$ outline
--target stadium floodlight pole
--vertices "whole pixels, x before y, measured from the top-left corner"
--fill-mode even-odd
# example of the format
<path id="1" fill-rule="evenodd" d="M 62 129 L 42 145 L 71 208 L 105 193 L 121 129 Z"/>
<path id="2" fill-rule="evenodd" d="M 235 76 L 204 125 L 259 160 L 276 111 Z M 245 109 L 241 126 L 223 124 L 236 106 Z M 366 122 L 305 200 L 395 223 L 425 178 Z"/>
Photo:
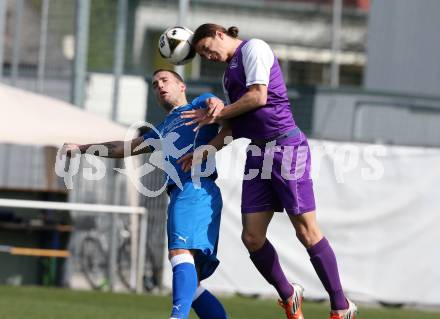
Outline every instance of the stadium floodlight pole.
<path id="1" fill-rule="evenodd" d="M 342 14 L 342 0 L 333 0 L 332 36 L 332 53 L 331 72 L 331 76 L 330 83 L 332 87 L 338 87 L 340 82 L 339 75 L 339 65 L 340 43 L 340 37 Z"/>
<path id="2" fill-rule="evenodd" d="M 179 6 L 178 21 L 177 25 L 181 26 L 185 26 L 186 20 L 186 18 L 189 12 L 189 0 L 179 0 Z M 174 67 L 174 71 L 179 74 L 183 79 L 184 77 L 185 69 L 185 65 L 177 65 Z"/>
<path id="3" fill-rule="evenodd" d="M 14 34 L 12 54 L 11 80 L 11 84 L 14 86 L 16 85 L 18 78 L 21 48 L 21 36 L 22 30 L 23 8 L 23 0 L 17 0 L 15 10 L 16 10 L 15 15 L 15 21 Z"/>
<path id="4" fill-rule="evenodd" d="M 76 0 L 76 14 L 75 37 L 75 51 L 74 58 L 71 100 L 72 104 L 82 108 L 84 107 L 84 97 L 87 68 L 88 40 L 90 12 L 90 0 Z"/>
<path id="5" fill-rule="evenodd" d="M 37 70 L 38 76 L 37 87 L 39 92 L 43 94 L 44 88 L 44 82 L 45 70 L 46 60 L 47 38 L 48 17 L 50 0 L 43 0 L 41 12 L 41 17 L 40 38 L 40 42 L 38 62 L 38 72 Z"/>
<path id="6" fill-rule="evenodd" d="M 6 20 L 5 22 L 6 12 L 6 0 L 0 0 L 0 82 L 2 81 L 3 75 L 4 52 L 4 34 L 5 26 Z"/>

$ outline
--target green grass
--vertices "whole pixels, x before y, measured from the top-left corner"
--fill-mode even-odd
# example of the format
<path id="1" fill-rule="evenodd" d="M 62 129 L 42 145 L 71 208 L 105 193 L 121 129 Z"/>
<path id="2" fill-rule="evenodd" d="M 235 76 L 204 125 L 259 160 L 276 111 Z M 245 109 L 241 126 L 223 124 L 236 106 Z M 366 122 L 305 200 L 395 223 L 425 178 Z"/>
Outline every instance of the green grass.
<path id="1" fill-rule="evenodd" d="M 63 289 L 32 287 L 20 287 L 0 286 L 0 319 L 7 319 L 114 319 L 168 319 L 170 307 L 170 296 L 140 295 L 74 291 Z M 269 319 L 284 318 L 282 313 L 273 300 L 263 300 L 240 297 L 221 298 L 231 319 Z M 360 319 L 431 319 L 440 318 L 440 313 L 425 312 L 402 309 L 370 309 L 361 307 Z M 326 319 L 328 311 L 327 306 L 323 304 L 306 302 L 303 307 L 304 313 L 307 319 Z M 197 318 L 193 313 L 191 319 Z"/>

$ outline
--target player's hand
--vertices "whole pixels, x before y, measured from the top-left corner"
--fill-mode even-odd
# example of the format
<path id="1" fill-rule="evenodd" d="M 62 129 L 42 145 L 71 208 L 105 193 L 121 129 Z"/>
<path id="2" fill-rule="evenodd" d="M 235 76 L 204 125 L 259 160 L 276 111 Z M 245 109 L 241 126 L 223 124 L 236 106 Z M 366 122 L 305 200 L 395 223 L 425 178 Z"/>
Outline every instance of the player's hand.
<path id="1" fill-rule="evenodd" d="M 176 163 L 180 164 L 183 171 L 186 172 L 190 171 L 192 166 L 200 165 L 205 159 L 206 161 L 207 152 L 205 152 L 205 150 L 200 149 L 196 149 L 196 151 L 191 153 L 186 154 L 180 158 Z"/>
<path id="2" fill-rule="evenodd" d="M 177 163 L 181 165 L 181 167 L 184 172 L 188 172 L 191 169 L 193 157 L 193 153 L 190 153 L 186 154 L 179 159 L 178 158 Z"/>
<path id="3" fill-rule="evenodd" d="M 219 116 L 224 107 L 225 107 L 223 102 L 221 99 L 214 97 L 206 99 L 206 103 L 207 109 L 198 109 L 182 112 L 182 118 L 187 118 L 192 120 L 184 124 L 189 125 L 198 124 L 194 131 L 199 130 L 202 126 L 215 123 L 219 121 Z"/>
<path id="4" fill-rule="evenodd" d="M 182 112 L 181 118 L 188 119 L 192 119 L 192 120 L 185 123 L 185 125 L 189 125 L 198 124 L 196 128 L 193 130 L 195 131 L 199 130 L 202 126 L 215 123 L 215 119 L 216 118 L 207 116 L 209 109 L 193 109 L 195 110 L 186 111 Z"/>
<path id="5" fill-rule="evenodd" d="M 71 157 L 76 153 L 81 153 L 80 148 L 81 145 L 80 144 L 72 143 L 64 143 L 62 147 L 62 154 L 66 154 L 66 156 L 70 158 Z"/>
<path id="6" fill-rule="evenodd" d="M 218 98 L 214 97 L 213 97 L 206 100 L 206 104 L 208 109 L 207 116 L 215 118 L 217 120 L 221 112 L 224 108 L 225 106 L 222 100 Z"/>

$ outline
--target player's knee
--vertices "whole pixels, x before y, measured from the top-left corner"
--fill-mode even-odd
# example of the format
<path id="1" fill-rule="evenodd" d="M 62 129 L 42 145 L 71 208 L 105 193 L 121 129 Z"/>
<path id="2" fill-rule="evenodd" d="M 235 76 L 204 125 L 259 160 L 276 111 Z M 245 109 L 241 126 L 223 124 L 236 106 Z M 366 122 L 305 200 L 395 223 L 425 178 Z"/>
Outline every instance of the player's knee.
<path id="1" fill-rule="evenodd" d="M 302 228 L 296 229 L 296 235 L 299 241 L 307 248 L 311 247 L 319 241 L 322 237 L 321 232 L 317 229 L 309 229 L 304 227 L 300 227 Z"/>
<path id="2" fill-rule="evenodd" d="M 171 249 L 170 251 L 169 249 L 169 256 L 168 254 L 169 260 L 170 260 L 174 257 L 181 254 L 188 254 L 193 255 L 193 252 L 189 250 L 183 249 Z"/>
<path id="3" fill-rule="evenodd" d="M 242 241 L 246 247 L 249 251 L 254 251 L 262 247 L 266 239 L 265 236 L 259 236 L 255 234 L 243 232 L 242 235 Z"/>

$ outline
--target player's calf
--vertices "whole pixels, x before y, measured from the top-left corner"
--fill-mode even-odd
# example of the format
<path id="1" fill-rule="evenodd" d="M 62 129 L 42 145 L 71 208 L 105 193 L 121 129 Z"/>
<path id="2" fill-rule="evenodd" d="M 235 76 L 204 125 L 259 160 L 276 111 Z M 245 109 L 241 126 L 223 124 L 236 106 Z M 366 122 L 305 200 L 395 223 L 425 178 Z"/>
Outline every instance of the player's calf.
<path id="1" fill-rule="evenodd" d="M 174 318 L 178 319 L 187 318 L 189 314 L 193 297 L 197 287 L 198 281 L 193 255 L 186 253 L 175 255 L 170 259 L 172 265 L 173 277 L 173 289 L 172 293 L 173 297 L 173 304 L 170 318 Z"/>
<path id="2" fill-rule="evenodd" d="M 207 290 L 201 286 L 199 286 L 196 291 L 192 305 L 192 307 L 200 319 L 226 319 L 228 318 L 225 310 L 219 300 Z"/>

